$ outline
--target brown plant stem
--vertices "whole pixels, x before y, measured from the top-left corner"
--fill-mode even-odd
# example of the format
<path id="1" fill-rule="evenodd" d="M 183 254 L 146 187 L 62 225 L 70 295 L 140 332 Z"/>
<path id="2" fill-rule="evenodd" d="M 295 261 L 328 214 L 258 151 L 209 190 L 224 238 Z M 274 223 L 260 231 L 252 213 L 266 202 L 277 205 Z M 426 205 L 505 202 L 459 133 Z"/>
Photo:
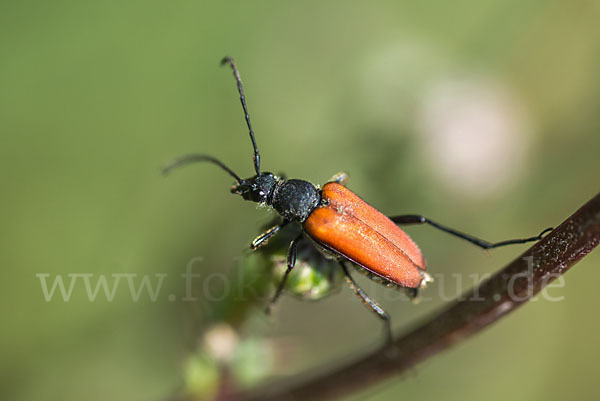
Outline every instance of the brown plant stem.
<path id="1" fill-rule="evenodd" d="M 354 393 L 376 383 L 396 375 L 443 350 L 466 339 L 512 311 L 530 299 L 548 284 L 566 271 L 596 247 L 600 240 L 600 194 L 598 194 L 549 234 L 480 286 L 434 316 L 423 324 L 394 342 L 395 350 L 384 348 L 378 350 L 334 371 L 328 372 L 288 386 L 269 386 L 247 394 L 241 394 L 236 398 L 241 401 L 328 400 Z"/>

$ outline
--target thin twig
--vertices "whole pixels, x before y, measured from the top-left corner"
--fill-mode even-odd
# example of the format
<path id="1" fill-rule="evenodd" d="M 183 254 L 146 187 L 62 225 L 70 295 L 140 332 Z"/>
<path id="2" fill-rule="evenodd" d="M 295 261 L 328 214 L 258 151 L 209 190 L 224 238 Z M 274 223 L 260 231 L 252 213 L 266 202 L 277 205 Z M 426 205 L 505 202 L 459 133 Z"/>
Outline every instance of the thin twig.
<path id="1" fill-rule="evenodd" d="M 395 353 L 388 348 L 378 350 L 334 371 L 310 378 L 302 382 L 282 387 L 269 386 L 248 394 L 241 394 L 237 399 L 241 401 L 328 400 L 353 393 L 402 372 L 423 360 L 464 340 L 514 310 L 532 297 L 553 280 L 562 274 L 597 246 L 600 240 L 600 194 L 598 194 L 553 231 L 480 286 L 477 290 L 466 295 L 416 329 L 395 341 Z"/>

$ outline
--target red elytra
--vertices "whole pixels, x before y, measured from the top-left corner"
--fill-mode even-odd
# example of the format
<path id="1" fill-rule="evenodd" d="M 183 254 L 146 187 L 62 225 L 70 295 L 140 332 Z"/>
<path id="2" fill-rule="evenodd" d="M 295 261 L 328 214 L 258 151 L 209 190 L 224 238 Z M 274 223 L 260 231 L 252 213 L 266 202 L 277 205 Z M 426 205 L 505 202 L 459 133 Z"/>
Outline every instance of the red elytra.
<path id="1" fill-rule="evenodd" d="M 314 240 L 330 250 L 347 258 L 371 272 L 403 287 L 417 288 L 421 286 L 426 265 L 423 255 L 414 241 L 392 221 L 341 184 L 333 182 L 324 185 L 322 192 L 323 204 L 315 209 L 304 223 L 304 230 Z"/>

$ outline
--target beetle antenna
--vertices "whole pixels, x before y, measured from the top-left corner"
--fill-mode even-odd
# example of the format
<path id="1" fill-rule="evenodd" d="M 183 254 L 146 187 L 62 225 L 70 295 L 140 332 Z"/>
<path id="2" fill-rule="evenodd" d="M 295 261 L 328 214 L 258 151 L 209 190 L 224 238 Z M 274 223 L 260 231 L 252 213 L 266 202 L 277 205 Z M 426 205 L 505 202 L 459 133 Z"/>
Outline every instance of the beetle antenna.
<path id="1" fill-rule="evenodd" d="M 228 64 L 232 68 L 234 77 L 235 77 L 238 91 L 240 95 L 240 99 L 243 109 L 245 117 L 246 122 L 249 130 L 249 134 L 252 142 L 254 152 L 253 157 L 254 165 L 257 175 L 261 175 L 260 168 L 260 157 L 258 149 L 253 130 L 251 124 L 249 115 L 245 99 L 241 78 L 235 62 L 231 57 L 225 56 L 221 61 L 221 65 Z"/>
<path id="2" fill-rule="evenodd" d="M 241 178 L 228 167 L 223 163 L 217 159 L 211 156 L 202 154 L 190 154 L 178 158 L 174 160 L 162 168 L 162 173 L 166 175 L 172 170 L 176 168 L 180 167 L 184 165 L 196 162 L 209 162 L 215 164 L 230 174 L 237 182 L 241 184 L 242 182 Z"/>

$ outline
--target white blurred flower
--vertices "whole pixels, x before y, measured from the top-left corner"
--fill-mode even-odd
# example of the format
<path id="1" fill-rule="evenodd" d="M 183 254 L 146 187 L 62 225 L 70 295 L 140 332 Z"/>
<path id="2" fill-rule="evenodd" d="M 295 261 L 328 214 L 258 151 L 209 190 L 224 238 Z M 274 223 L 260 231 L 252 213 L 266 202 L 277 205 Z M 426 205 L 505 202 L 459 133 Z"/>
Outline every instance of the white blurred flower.
<path id="1" fill-rule="evenodd" d="M 226 362 L 231 359 L 239 342 L 238 336 L 234 330 L 230 325 L 223 323 L 211 327 L 203 336 L 204 347 L 210 356 L 219 361 Z"/>
<path id="2" fill-rule="evenodd" d="M 502 192 L 523 173 L 530 142 L 530 129 L 517 101 L 507 89 L 496 83 L 477 79 L 462 81 L 447 81 L 433 87 L 424 97 L 418 117 L 421 132 L 425 140 L 425 146 L 432 168 L 449 187 L 466 196 L 481 197 L 489 196 Z"/>

